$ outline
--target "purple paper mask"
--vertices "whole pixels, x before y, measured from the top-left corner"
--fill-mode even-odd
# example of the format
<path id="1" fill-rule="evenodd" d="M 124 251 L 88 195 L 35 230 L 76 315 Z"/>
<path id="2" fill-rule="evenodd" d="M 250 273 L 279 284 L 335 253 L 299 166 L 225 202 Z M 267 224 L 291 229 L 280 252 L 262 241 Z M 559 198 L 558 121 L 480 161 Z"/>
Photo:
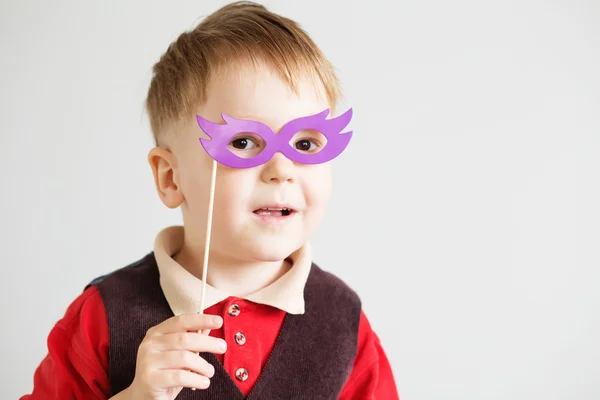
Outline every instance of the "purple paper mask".
<path id="1" fill-rule="evenodd" d="M 317 114 L 292 120 L 284 125 L 278 134 L 266 125 L 258 121 L 234 118 L 222 113 L 221 115 L 226 124 L 217 124 L 197 115 L 197 122 L 201 128 L 211 139 L 200 139 L 201 145 L 212 158 L 223 165 L 233 168 L 251 168 L 268 162 L 277 152 L 281 152 L 289 159 L 297 163 L 308 164 L 315 164 L 327 162 L 340 155 L 346 148 L 352 136 L 352 131 L 340 133 L 348 125 L 352 117 L 352 107 L 343 114 L 333 119 L 325 119 L 329 114 L 329 108 Z M 317 131 L 326 138 L 326 143 L 317 153 L 304 153 L 292 146 L 290 142 L 297 133 L 306 130 Z M 252 157 L 241 157 L 231 151 L 227 146 L 236 138 L 249 136 L 260 137 L 263 147 L 259 153 Z"/>

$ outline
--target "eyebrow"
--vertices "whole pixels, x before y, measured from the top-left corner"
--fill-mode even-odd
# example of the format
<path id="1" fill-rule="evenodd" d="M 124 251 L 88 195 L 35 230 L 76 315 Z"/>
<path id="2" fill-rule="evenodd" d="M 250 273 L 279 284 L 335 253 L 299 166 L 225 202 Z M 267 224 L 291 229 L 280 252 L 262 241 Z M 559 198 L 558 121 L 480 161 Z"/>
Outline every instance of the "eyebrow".
<path id="1" fill-rule="evenodd" d="M 275 134 L 279 134 L 279 131 L 290 121 L 287 121 L 277 129 L 273 129 L 273 127 L 269 124 L 265 122 L 264 122 L 259 118 L 253 115 L 243 115 L 241 116 L 235 116 L 234 118 L 238 119 L 251 120 L 257 122 L 259 122 L 268 126 Z M 230 116 L 232 115 L 228 114 L 226 114 Z"/>
<path id="2" fill-rule="evenodd" d="M 231 116 L 237 119 L 243 119 L 256 121 L 260 121 L 259 118 L 252 115 L 247 115 L 235 116 L 226 113 L 226 114 Z"/>
<path id="3" fill-rule="evenodd" d="M 282 128 L 288 123 L 297 119 L 308 117 L 306 116 L 301 116 L 295 117 L 285 122 L 277 129 L 273 129 L 273 127 L 269 124 L 260 120 L 259 118 L 253 115 L 248 115 L 234 116 L 230 114 L 224 113 L 237 119 L 250 120 L 262 123 L 268 126 L 275 134 L 279 134 Z M 297 132 L 306 132 L 308 131 L 323 134 L 317 130 L 310 128 L 305 128 L 307 129 L 302 129 Z"/>

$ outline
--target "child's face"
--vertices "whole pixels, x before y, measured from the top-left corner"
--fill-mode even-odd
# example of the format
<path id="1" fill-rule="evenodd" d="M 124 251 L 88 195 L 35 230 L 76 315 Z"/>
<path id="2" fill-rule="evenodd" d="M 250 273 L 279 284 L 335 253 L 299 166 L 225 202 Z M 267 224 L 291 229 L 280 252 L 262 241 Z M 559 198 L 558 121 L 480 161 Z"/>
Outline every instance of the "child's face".
<path id="1" fill-rule="evenodd" d="M 246 262 L 282 260 L 303 245 L 309 238 L 321 220 L 330 197 L 331 187 L 330 163 L 312 165 L 296 164 L 278 152 L 270 161 L 257 167 L 238 169 L 218 165 L 211 239 L 211 259 L 217 257 L 224 261 L 233 259 Z M 330 107 L 323 90 L 310 80 L 298 82 L 298 94 L 293 93 L 287 84 L 265 67 L 258 69 L 252 67 L 239 69 L 234 73 L 223 73 L 213 79 L 208 89 L 208 100 L 196 113 L 213 122 L 222 123 L 221 112 L 235 118 L 252 119 L 266 124 L 276 133 L 288 122 L 296 118 L 316 114 Z M 200 247 L 204 244 L 209 199 L 212 161 L 199 142 L 199 138 L 208 138 L 193 120 L 189 127 L 171 149 L 176 160 L 175 172 L 178 189 L 182 196 L 182 211 L 188 239 Z M 230 149 L 240 155 L 252 154 L 253 142 L 236 141 Z M 288 216 L 285 212 L 265 210 L 268 208 L 288 207 L 294 210 Z"/>

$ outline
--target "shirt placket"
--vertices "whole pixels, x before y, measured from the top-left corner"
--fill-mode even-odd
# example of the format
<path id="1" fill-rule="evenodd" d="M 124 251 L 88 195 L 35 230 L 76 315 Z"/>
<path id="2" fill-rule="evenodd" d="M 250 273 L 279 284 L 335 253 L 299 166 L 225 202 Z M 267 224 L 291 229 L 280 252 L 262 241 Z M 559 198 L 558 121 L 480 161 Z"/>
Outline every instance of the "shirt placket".
<path id="1" fill-rule="evenodd" d="M 252 356 L 251 355 L 252 351 L 248 345 L 248 333 L 245 328 L 249 320 L 251 311 L 246 302 L 238 298 L 232 298 L 225 304 L 223 316 L 224 320 L 223 329 L 224 339 L 227 343 L 228 349 L 224 355 L 223 362 L 224 367 L 230 376 L 234 377 L 237 382 L 238 386 L 243 387 L 253 370 L 251 363 Z"/>

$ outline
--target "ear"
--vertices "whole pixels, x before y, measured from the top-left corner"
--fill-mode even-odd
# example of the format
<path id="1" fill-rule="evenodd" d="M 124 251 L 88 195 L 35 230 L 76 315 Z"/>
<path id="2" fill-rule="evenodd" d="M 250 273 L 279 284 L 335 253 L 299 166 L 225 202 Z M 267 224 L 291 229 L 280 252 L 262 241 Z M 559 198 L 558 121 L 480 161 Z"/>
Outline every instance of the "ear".
<path id="1" fill-rule="evenodd" d="M 178 208 L 182 203 L 184 198 L 179 185 L 179 177 L 177 165 L 174 155 L 167 149 L 159 147 L 153 147 L 148 154 L 148 161 L 151 167 L 154 177 L 155 184 L 157 192 L 163 203 L 170 208 Z"/>

